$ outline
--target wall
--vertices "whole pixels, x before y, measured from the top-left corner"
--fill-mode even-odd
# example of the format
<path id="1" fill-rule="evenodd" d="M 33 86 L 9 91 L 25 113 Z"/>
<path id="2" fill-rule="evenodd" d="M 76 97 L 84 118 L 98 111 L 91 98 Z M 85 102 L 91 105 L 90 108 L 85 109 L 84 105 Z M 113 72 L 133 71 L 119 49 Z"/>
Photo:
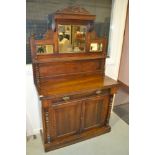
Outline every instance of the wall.
<path id="1" fill-rule="evenodd" d="M 45 20 L 47 19 L 47 15 L 56 11 L 57 10 L 68 6 L 70 2 L 70 0 L 34 0 L 27 0 L 26 9 L 27 14 L 26 15 L 26 19 L 39 20 Z M 111 6 L 112 0 L 77 0 L 76 4 L 78 4 L 80 5 L 92 13 L 97 15 L 96 21 L 103 21 L 107 18 L 106 17 L 110 15 L 111 11 Z M 102 13 L 102 17 L 101 15 Z"/>
<path id="2" fill-rule="evenodd" d="M 36 133 L 39 133 L 39 131 L 41 127 L 41 123 L 40 106 L 40 101 L 38 99 L 36 90 L 33 83 L 33 76 L 32 69 L 32 65 L 27 65 L 26 68 L 26 127 L 27 135 L 32 135 Z"/>
<path id="3" fill-rule="evenodd" d="M 118 79 L 119 68 L 121 55 L 123 39 L 125 24 L 126 14 L 127 10 L 128 0 L 115 0 L 113 1 L 112 16 L 110 25 L 110 29 L 109 46 L 108 44 L 109 48 L 110 58 L 107 58 L 106 63 L 106 69 L 105 74 L 109 76 L 116 80 Z"/>
<path id="4" fill-rule="evenodd" d="M 122 51 L 122 53 L 120 65 L 118 80 L 119 80 L 128 86 L 129 86 L 129 15 L 127 14 L 126 22 L 126 26 L 125 30 L 124 39 Z"/>

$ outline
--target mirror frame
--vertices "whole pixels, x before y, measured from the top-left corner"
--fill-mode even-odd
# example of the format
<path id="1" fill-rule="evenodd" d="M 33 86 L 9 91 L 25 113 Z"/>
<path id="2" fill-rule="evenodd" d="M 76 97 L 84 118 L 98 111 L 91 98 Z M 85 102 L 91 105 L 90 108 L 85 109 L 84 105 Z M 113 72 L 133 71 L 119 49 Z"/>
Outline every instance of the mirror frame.
<path id="1" fill-rule="evenodd" d="M 54 48 L 52 44 L 44 44 L 40 45 L 36 45 L 36 51 L 37 55 L 43 55 L 48 54 L 53 54 L 54 52 Z M 38 49 L 37 46 L 45 46 L 45 52 L 47 53 L 38 53 Z M 50 52 L 48 53 L 46 49 L 46 47 L 47 45 L 52 46 L 53 49 L 52 52 Z"/>
<path id="2" fill-rule="evenodd" d="M 58 39 L 57 44 L 58 53 L 61 54 L 66 54 L 73 53 L 71 54 L 82 53 L 86 53 L 87 49 L 87 23 L 79 22 L 75 21 L 77 22 L 58 22 L 57 25 L 57 41 Z M 73 26 L 82 26 L 86 28 L 85 35 L 85 44 L 84 47 L 85 45 L 85 50 L 84 51 L 74 52 L 75 51 L 71 52 L 60 52 L 59 47 L 59 25 L 64 26 L 69 26 L 71 30 L 72 25 Z M 72 36 L 72 32 L 70 31 L 71 36 Z M 73 48 L 73 43 L 71 45 Z"/>
<path id="3" fill-rule="evenodd" d="M 55 48 L 54 43 L 50 40 L 35 40 L 35 46 L 36 54 L 37 56 L 42 55 L 48 55 L 56 53 L 55 52 Z M 37 46 L 47 46 L 45 45 L 49 45 L 53 46 L 53 52 L 51 53 L 37 53 Z"/>
<path id="4" fill-rule="evenodd" d="M 104 52 L 104 43 L 103 39 L 96 39 L 94 40 L 90 40 L 89 47 L 88 45 L 89 49 L 89 52 L 94 53 L 100 53 Z M 91 44 L 91 43 L 95 43 L 100 44 L 102 43 L 102 50 L 100 51 L 96 50 L 98 51 L 92 51 L 90 50 Z"/>

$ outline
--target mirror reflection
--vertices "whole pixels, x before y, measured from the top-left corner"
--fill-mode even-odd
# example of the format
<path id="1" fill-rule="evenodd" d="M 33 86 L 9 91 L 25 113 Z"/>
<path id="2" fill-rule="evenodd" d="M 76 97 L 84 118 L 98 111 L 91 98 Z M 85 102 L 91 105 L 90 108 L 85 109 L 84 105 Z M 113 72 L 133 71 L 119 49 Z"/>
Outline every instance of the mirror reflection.
<path id="1" fill-rule="evenodd" d="M 37 54 L 48 54 L 53 53 L 53 45 L 38 45 L 36 46 Z"/>
<path id="2" fill-rule="evenodd" d="M 62 53 L 74 53 L 85 52 L 85 44 L 86 30 L 86 26 L 80 25 L 58 25 L 59 44 L 59 52 Z"/>
<path id="3" fill-rule="evenodd" d="M 91 43 L 90 46 L 90 51 L 93 52 L 102 52 L 102 49 L 103 47 L 102 43 Z"/>

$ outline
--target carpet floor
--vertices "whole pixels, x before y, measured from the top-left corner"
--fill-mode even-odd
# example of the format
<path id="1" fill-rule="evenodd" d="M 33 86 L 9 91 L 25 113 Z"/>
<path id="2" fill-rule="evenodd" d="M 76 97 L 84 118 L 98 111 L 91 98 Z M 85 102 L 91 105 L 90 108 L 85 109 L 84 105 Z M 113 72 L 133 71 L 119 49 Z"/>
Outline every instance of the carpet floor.
<path id="1" fill-rule="evenodd" d="M 123 104 L 115 106 L 114 105 L 113 111 L 123 120 L 128 124 L 129 124 L 129 103 L 125 103 L 127 104 Z"/>
<path id="2" fill-rule="evenodd" d="M 122 120 L 114 113 L 112 113 L 110 120 L 110 124 L 112 128 L 111 132 L 108 133 L 97 137 L 93 138 L 62 148 L 52 151 L 45 153 L 42 144 L 40 135 L 38 134 L 36 139 L 30 139 L 27 143 L 27 155 L 128 155 L 129 153 L 129 131 L 128 124 L 126 123 Z"/>

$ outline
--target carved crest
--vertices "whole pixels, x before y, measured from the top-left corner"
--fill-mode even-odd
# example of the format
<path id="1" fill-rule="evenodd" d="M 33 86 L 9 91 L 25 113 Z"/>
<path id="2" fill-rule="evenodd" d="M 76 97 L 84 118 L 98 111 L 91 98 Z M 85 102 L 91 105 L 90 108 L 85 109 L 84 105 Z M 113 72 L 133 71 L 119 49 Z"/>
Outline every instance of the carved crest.
<path id="1" fill-rule="evenodd" d="M 77 14 L 86 15 L 90 15 L 90 14 L 86 9 L 81 7 L 78 5 L 76 6 L 70 6 L 61 10 L 57 10 L 56 13 L 57 14 Z"/>

